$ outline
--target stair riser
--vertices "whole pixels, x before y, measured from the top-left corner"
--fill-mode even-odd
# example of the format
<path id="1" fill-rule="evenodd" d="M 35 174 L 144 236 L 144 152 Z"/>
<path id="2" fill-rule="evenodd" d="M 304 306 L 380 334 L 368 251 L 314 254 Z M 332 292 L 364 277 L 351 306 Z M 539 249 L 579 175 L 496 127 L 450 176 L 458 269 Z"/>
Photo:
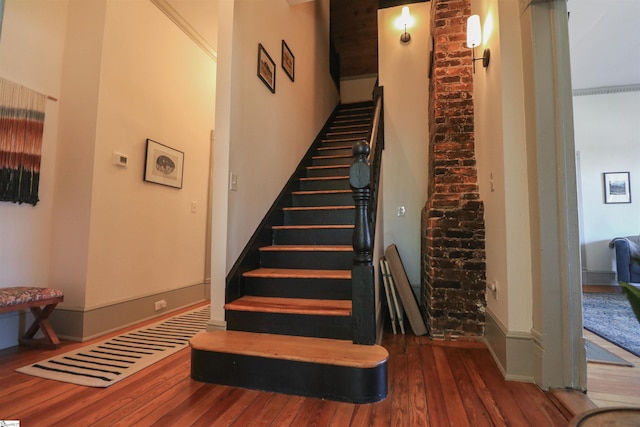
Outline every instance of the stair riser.
<path id="1" fill-rule="evenodd" d="M 347 190 L 351 189 L 350 187 L 349 180 L 345 178 L 346 179 L 319 180 L 300 180 L 300 190 L 303 191 L 334 190 Z"/>
<path id="2" fill-rule="evenodd" d="M 339 157 L 319 158 L 315 158 L 311 161 L 313 166 L 319 166 L 342 165 L 351 165 L 353 161 L 353 156 L 347 157 Z"/>
<path id="3" fill-rule="evenodd" d="M 320 156 L 352 156 L 353 150 L 352 152 L 352 147 L 335 149 L 330 146 L 328 147 L 320 147 L 323 148 L 330 148 L 332 149 L 324 150 L 317 150 L 317 155 Z"/>
<path id="4" fill-rule="evenodd" d="M 294 314 L 270 313 L 226 310 L 227 329 L 230 330 L 261 333 L 266 333 L 312 337 L 352 340 L 352 318 L 348 316 L 329 316 Z"/>
<path id="5" fill-rule="evenodd" d="M 334 140 L 355 139 L 367 139 L 367 132 L 336 132 L 332 133 L 327 133 L 324 139 L 330 141 Z"/>
<path id="6" fill-rule="evenodd" d="M 246 295 L 269 297 L 281 297 L 285 296 L 289 298 L 323 299 L 352 300 L 351 284 L 351 280 L 327 279 L 300 279 L 264 278 L 244 277 Z"/>
<path id="7" fill-rule="evenodd" d="M 307 169 L 307 177 L 322 177 L 343 176 L 349 176 L 349 167 L 341 167 L 339 168 L 317 169 Z"/>
<path id="8" fill-rule="evenodd" d="M 385 398 L 387 394 L 387 362 L 374 368 L 360 369 L 349 367 L 294 361 L 198 350 L 193 349 L 191 356 L 191 378 L 196 381 L 288 394 L 362 404 L 376 402 Z"/>
<path id="9" fill-rule="evenodd" d="M 337 125 L 329 129 L 327 133 L 333 134 L 331 133 L 350 132 L 357 132 L 366 133 L 370 130 L 368 124 L 345 124 L 343 125 Z"/>
<path id="10" fill-rule="evenodd" d="M 274 230 L 274 244 L 279 245 L 351 245 L 353 237 L 353 229 L 333 229 L 329 230 L 323 229 L 280 229 Z"/>
<path id="11" fill-rule="evenodd" d="M 261 267 L 266 268 L 293 268 L 298 269 L 351 270 L 353 263 L 353 252 L 334 252 L 328 251 L 324 252 L 316 251 L 261 251 Z"/>
<path id="12" fill-rule="evenodd" d="M 328 210 L 318 211 L 314 210 L 308 211 L 284 211 L 284 225 L 353 225 L 355 221 L 355 209 L 340 209 L 338 210 Z"/>
<path id="13" fill-rule="evenodd" d="M 326 194 L 323 193 L 319 194 L 294 194 L 292 198 L 293 207 L 303 207 L 326 206 L 350 206 L 354 205 L 353 193 L 349 192 L 350 193 Z"/>

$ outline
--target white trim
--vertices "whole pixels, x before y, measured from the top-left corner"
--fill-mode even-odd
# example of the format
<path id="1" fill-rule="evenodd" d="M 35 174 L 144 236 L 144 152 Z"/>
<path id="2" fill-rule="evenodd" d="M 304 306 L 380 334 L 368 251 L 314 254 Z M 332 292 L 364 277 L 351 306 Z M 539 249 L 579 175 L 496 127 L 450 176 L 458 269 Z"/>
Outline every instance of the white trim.
<path id="1" fill-rule="evenodd" d="M 155 5 L 172 21 L 206 53 L 217 62 L 217 52 L 205 39 L 169 4 L 167 0 L 149 0 Z"/>

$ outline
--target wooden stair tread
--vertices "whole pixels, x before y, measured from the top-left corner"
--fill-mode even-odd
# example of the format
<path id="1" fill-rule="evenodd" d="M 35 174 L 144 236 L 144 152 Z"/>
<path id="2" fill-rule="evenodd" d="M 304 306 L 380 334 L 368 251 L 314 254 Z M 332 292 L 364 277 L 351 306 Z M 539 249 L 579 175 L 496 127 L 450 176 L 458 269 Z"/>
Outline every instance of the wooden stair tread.
<path id="1" fill-rule="evenodd" d="M 365 369 L 377 367 L 388 359 L 388 352 L 384 347 L 376 345 L 372 346 L 358 345 L 346 340 L 338 340 L 323 338 L 317 338 L 255 333 L 236 331 L 210 331 L 197 333 L 190 341 L 191 347 L 197 350 L 236 354 L 259 357 L 274 358 L 302 362 L 334 365 Z"/>
<path id="2" fill-rule="evenodd" d="M 352 190 L 308 190 L 304 191 L 295 191 L 290 194 L 299 195 L 310 195 L 331 194 L 343 194 L 352 193 Z"/>
<path id="3" fill-rule="evenodd" d="M 304 279 L 337 279 L 341 280 L 346 279 L 351 280 L 351 270 L 326 270 L 304 269 L 289 269 L 267 268 L 259 268 L 259 269 L 248 271 L 243 274 L 244 277 L 263 278 L 281 278 Z"/>
<path id="4" fill-rule="evenodd" d="M 338 210 L 355 209 L 355 205 L 350 205 L 352 206 L 324 206 L 302 207 L 284 207 L 283 210 L 286 211 L 302 211 L 323 210 L 327 211 L 330 210 Z"/>
<path id="5" fill-rule="evenodd" d="M 351 154 L 344 154 L 342 155 L 325 155 L 313 156 L 312 159 L 315 160 L 332 159 L 351 158 L 354 156 Z"/>
<path id="6" fill-rule="evenodd" d="M 333 165 L 313 166 L 308 166 L 305 168 L 310 169 L 316 170 L 323 169 L 331 169 L 346 168 L 350 168 L 350 165 L 348 164 L 344 164 L 342 165 Z"/>
<path id="7" fill-rule="evenodd" d="M 339 224 L 335 225 L 282 225 L 272 226 L 272 229 L 285 230 L 307 230 L 311 229 L 316 230 L 324 229 L 328 230 L 341 229 L 354 229 L 354 225 L 342 225 Z"/>
<path id="8" fill-rule="evenodd" d="M 344 145 L 340 146 L 336 146 L 324 147 L 319 147 L 318 150 L 323 152 L 326 151 L 341 150 L 348 149 L 352 149 L 352 146 L 350 145 Z"/>
<path id="9" fill-rule="evenodd" d="M 349 179 L 349 176 L 329 176 L 327 177 L 310 177 L 300 178 L 300 181 L 321 181 L 338 180 L 342 180 Z"/>
<path id="10" fill-rule="evenodd" d="M 260 251 L 287 251 L 310 252 L 353 252 L 353 247 L 349 245 L 272 245 L 259 248 Z"/>
<path id="11" fill-rule="evenodd" d="M 267 313 L 293 314 L 347 317 L 351 315 L 351 310 L 352 304 L 350 300 L 332 300 L 289 298 L 249 296 L 244 296 L 224 305 L 225 310 L 245 311 Z"/>

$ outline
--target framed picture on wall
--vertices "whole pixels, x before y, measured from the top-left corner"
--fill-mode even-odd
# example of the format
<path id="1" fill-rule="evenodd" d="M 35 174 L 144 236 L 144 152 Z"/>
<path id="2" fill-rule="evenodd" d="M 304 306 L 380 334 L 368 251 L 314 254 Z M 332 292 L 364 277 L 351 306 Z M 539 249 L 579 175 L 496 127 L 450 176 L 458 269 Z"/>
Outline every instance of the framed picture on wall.
<path id="1" fill-rule="evenodd" d="M 144 181 L 155 183 L 177 188 L 182 188 L 184 158 L 184 153 L 152 140 L 146 139 L 146 149 Z"/>
<path id="2" fill-rule="evenodd" d="M 265 49 L 261 43 L 259 43 L 258 48 L 258 54 L 257 75 L 264 83 L 269 89 L 273 93 L 275 93 L 276 74 L 276 70 L 275 63 Z"/>
<path id="3" fill-rule="evenodd" d="M 295 69 L 295 58 L 293 54 L 288 46 L 284 40 L 282 40 L 282 53 L 281 66 L 292 82 L 294 81 Z"/>
<path id="4" fill-rule="evenodd" d="M 621 203 L 631 203 L 630 182 L 630 172 L 609 172 L 607 173 L 603 173 L 604 185 L 604 200 L 606 204 Z"/>

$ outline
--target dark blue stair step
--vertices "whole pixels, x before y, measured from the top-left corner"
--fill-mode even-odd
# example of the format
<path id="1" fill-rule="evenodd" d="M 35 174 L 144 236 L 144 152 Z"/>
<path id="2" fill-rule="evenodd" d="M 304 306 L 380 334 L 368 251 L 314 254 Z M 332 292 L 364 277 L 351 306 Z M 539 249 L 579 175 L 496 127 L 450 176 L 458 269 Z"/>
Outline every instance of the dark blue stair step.
<path id="1" fill-rule="evenodd" d="M 314 191 L 300 191 L 292 192 L 292 202 L 293 206 L 298 207 L 307 206 L 305 207 L 322 206 L 349 206 L 354 204 L 353 194 L 352 190 L 316 190 Z"/>
<path id="2" fill-rule="evenodd" d="M 199 333 L 190 340 L 192 354 L 191 361 L 191 378 L 197 381 L 289 394 L 354 403 L 372 403 L 384 399 L 387 394 L 387 370 L 388 352 L 382 346 L 364 346 L 341 340 L 286 336 L 233 331 L 211 331 Z"/>
<path id="3" fill-rule="evenodd" d="M 343 165 L 350 165 L 353 161 L 353 156 L 350 152 L 350 154 L 334 155 L 318 155 L 312 157 L 312 165 L 315 166 Z"/>
<path id="4" fill-rule="evenodd" d="M 368 132 L 369 128 L 369 123 L 336 123 L 334 122 L 327 131 L 331 133 L 338 132 L 349 132 L 353 131 L 362 132 Z"/>
<path id="5" fill-rule="evenodd" d="M 344 164 L 342 165 L 316 166 L 309 166 L 306 168 L 307 172 L 307 177 L 317 177 L 340 176 L 348 176 L 349 174 L 350 164 Z"/>
<path id="6" fill-rule="evenodd" d="M 341 140 L 349 138 L 355 138 L 362 139 L 368 136 L 368 131 L 337 131 L 335 132 L 326 132 L 324 139 L 329 140 Z"/>
<path id="7" fill-rule="evenodd" d="M 277 245 L 348 245 L 352 244 L 354 225 L 299 225 L 297 226 L 273 226 L 273 243 Z"/>
<path id="8" fill-rule="evenodd" d="M 340 145 L 328 146 L 324 146 L 320 147 L 317 151 L 318 155 L 323 156 L 333 156 L 340 155 L 353 156 L 353 144 L 341 144 Z"/>
<path id="9" fill-rule="evenodd" d="M 340 339 L 351 340 L 352 334 L 351 300 L 332 300 L 244 296 L 225 305 L 227 326 L 229 330 L 252 332 Z"/>
<path id="10" fill-rule="evenodd" d="M 326 190 L 347 190 L 351 189 L 349 181 L 349 175 L 343 176 L 318 177 L 304 178 L 300 178 L 300 190 L 303 191 Z"/>
<path id="11" fill-rule="evenodd" d="M 351 281 L 351 270 L 321 270 L 299 269 L 280 269 L 262 268 L 243 273 L 244 290 L 246 295 L 271 297 L 279 297 L 313 299 L 337 299 L 352 300 Z"/>
<path id="12" fill-rule="evenodd" d="M 353 264 L 353 247 L 349 245 L 273 245 L 260 248 L 260 261 L 261 267 L 272 268 L 318 269 L 351 269 Z"/>
<path id="13" fill-rule="evenodd" d="M 291 207 L 283 208 L 284 218 L 284 225 L 353 225 L 355 221 L 355 206 L 330 206 L 328 207 Z"/>

